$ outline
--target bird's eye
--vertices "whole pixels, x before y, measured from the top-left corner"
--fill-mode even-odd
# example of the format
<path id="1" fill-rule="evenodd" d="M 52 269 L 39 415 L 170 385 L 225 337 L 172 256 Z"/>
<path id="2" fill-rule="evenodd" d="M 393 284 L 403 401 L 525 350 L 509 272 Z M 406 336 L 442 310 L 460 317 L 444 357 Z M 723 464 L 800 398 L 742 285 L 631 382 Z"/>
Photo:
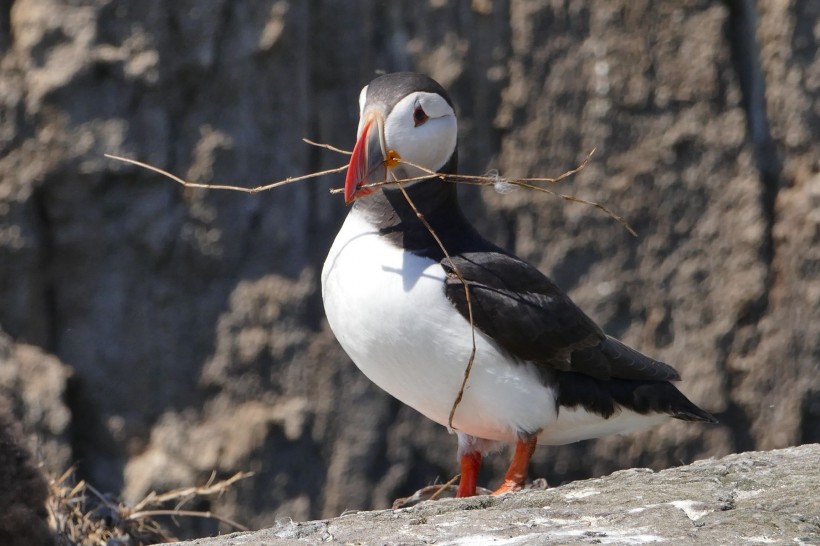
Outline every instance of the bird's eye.
<path id="1" fill-rule="evenodd" d="M 420 105 L 416 105 L 413 114 L 414 125 L 417 127 L 424 123 L 428 120 L 428 116 Z"/>

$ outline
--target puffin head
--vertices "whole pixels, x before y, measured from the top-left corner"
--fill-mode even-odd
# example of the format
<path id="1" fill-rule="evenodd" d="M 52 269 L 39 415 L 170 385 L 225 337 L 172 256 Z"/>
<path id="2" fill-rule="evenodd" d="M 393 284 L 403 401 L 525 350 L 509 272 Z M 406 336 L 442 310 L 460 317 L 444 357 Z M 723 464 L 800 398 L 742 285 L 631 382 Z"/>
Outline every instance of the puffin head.
<path id="1" fill-rule="evenodd" d="M 362 89 L 359 99 L 360 117 L 356 142 L 346 176 L 344 196 L 347 204 L 375 190 L 364 185 L 394 179 L 416 178 L 427 174 L 424 170 L 438 172 L 445 168 L 454 169 L 457 143 L 457 122 L 451 99 L 438 83 L 426 76 L 414 73 L 394 73 L 378 77 Z"/>

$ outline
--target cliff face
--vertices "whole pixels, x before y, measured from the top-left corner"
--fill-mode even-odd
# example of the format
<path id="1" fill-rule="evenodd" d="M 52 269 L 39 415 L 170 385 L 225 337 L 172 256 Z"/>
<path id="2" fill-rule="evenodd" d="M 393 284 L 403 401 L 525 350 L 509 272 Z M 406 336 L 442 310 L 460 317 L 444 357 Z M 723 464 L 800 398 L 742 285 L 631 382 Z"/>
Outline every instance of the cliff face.
<path id="1" fill-rule="evenodd" d="M 539 451 L 532 473 L 555 484 L 633 466 L 668 467 L 700 457 L 820 441 L 820 109 L 817 2 L 683 1 L 431 1 L 424 3 L 250 1 L 0 0 L 0 328 L 29 355 L 70 366 L 49 392 L 62 393 L 72 421 L 44 434 L 64 464 L 66 448 L 95 486 L 137 499 L 148 491 L 203 482 L 212 471 L 254 470 L 258 474 L 210 507 L 257 528 L 286 516 L 300 520 L 389 505 L 392 499 L 455 472 L 454 438 L 372 387 L 339 349 L 324 321 L 317 273 L 346 210 L 339 196 L 327 194 L 343 177 L 310 181 L 255 195 L 183 189 L 151 173 L 107 160 L 103 152 L 134 157 L 194 180 L 252 185 L 343 164 L 346 158 L 302 144 L 302 136 L 350 149 L 355 132 L 358 93 L 378 69 L 426 71 L 451 91 L 460 115 L 461 170 L 480 174 L 493 167 L 510 176 L 561 174 L 596 148 L 592 163 L 558 190 L 603 203 L 630 220 L 638 238 L 593 208 L 523 191 L 508 195 L 465 189 L 468 212 L 485 234 L 548 272 L 608 332 L 681 370 L 686 394 L 722 419 L 719 427 L 672 423 L 643 434 Z M 492 458 L 483 480 L 497 480 L 506 461 Z"/>

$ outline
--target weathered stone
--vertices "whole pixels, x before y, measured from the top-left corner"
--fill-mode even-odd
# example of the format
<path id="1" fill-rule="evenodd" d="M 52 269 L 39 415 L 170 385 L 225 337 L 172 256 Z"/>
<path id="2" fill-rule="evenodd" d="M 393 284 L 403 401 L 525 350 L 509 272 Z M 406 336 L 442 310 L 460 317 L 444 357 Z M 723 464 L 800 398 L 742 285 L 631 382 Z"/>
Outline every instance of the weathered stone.
<path id="1" fill-rule="evenodd" d="M 553 489 L 524 491 L 495 498 L 489 496 L 426 502 L 411 508 L 370 512 L 357 512 L 327 520 L 302 522 L 282 519 L 271 529 L 179 543 L 191 546 L 236 546 L 300 544 L 429 544 L 446 545 L 469 544 L 629 544 L 660 543 L 705 545 L 751 543 L 782 544 L 815 544 L 820 538 L 820 445 L 815 444 L 768 452 L 752 452 L 704 461 L 655 473 L 647 469 L 624 470 L 602 478 L 579 481 Z"/>

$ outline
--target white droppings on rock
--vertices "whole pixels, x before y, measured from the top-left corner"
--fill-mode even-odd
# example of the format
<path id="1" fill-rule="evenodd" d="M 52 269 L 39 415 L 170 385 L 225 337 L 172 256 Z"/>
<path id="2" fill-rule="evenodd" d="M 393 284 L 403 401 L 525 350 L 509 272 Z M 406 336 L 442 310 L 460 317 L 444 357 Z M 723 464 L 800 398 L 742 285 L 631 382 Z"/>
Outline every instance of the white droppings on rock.
<path id="1" fill-rule="evenodd" d="M 575 491 L 565 494 L 564 497 L 567 500 L 575 500 L 585 498 L 596 495 L 600 495 L 600 491 L 595 490 L 591 489 L 584 489 L 579 491 Z"/>
<path id="2" fill-rule="evenodd" d="M 778 541 L 767 536 L 754 536 L 752 537 L 746 537 L 742 539 L 748 543 L 753 543 L 768 544 L 775 543 Z"/>
<path id="3" fill-rule="evenodd" d="M 735 500 L 741 501 L 756 497 L 765 491 L 762 489 L 755 489 L 753 490 L 735 490 Z"/>
<path id="4" fill-rule="evenodd" d="M 678 501 L 674 501 L 667 503 L 683 511 L 690 520 L 695 521 L 714 511 L 706 506 L 701 502 L 689 500 L 682 500 Z"/>

